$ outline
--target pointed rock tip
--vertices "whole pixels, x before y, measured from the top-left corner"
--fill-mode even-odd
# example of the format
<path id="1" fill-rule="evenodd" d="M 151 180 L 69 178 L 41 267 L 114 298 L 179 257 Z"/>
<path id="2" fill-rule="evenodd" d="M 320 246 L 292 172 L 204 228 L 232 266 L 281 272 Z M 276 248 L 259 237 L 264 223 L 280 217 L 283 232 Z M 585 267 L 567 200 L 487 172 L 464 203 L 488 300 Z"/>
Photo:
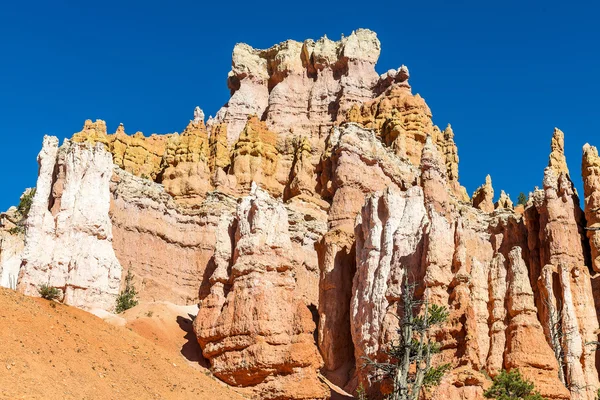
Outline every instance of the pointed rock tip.
<path id="1" fill-rule="evenodd" d="M 596 146 L 593 146 L 588 143 L 585 143 L 583 147 L 583 151 L 584 155 L 595 155 L 597 158 L 598 156 L 598 151 Z"/>

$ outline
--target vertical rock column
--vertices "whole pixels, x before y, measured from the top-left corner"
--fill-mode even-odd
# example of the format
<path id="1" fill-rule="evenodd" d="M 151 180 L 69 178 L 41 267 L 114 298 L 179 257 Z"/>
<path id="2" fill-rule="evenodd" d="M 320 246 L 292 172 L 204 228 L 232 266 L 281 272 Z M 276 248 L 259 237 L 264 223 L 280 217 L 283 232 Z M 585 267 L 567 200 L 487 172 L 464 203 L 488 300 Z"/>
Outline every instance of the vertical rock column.
<path id="1" fill-rule="evenodd" d="M 215 254 L 216 268 L 211 279 L 211 294 L 201 302 L 199 311 L 194 327 L 205 357 L 210 360 L 214 375 L 233 386 L 252 387 L 256 399 L 314 399 L 323 398 L 329 393 L 316 374 L 323 363 L 313 339 L 315 327 L 311 313 L 297 292 L 288 226 L 287 212 L 283 204 L 274 200 L 265 192 L 254 186 L 250 195 L 242 199 L 237 210 L 237 221 L 231 266 L 225 261 L 229 253 L 226 240 L 219 240 Z M 221 229 L 227 238 L 228 221 L 222 221 Z"/>
<path id="2" fill-rule="evenodd" d="M 586 144 L 583 149 L 582 172 L 584 184 L 585 210 L 585 214 L 587 222 L 587 236 L 589 240 L 591 249 L 592 264 L 593 270 L 600 273 L 600 158 L 596 147 Z"/>
<path id="3" fill-rule="evenodd" d="M 583 213 L 579 206 L 579 200 L 569 176 L 569 172 L 564 153 L 564 133 L 556 128 L 552 140 L 549 164 L 544 173 L 543 191 L 539 190 L 534 193 L 532 202 L 536 209 L 539 220 L 528 220 L 528 225 L 539 228 L 537 241 L 530 240 L 530 246 L 540 246 L 531 250 L 533 254 L 539 254 L 539 262 L 535 262 L 537 268 L 543 266 L 541 286 L 541 319 L 546 326 L 545 330 L 548 342 L 552 345 L 553 341 L 551 334 L 553 322 L 551 312 L 555 306 L 560 313 L 561 319 L 561 344 L 564 357 L 566 382 L 571 392 L 571 399 L 593 399 L 600 384 L 595 363 L 595 347 L 586 344 L 597 340 L 598 320 L 595 309 L 590 277 L 586 263 L 583 229 Z M 536 212 L 526 211 L 528 218 L 535 217 Z M 548 290 L 553 282 L 555 290 Z M 530 234 L 537 234 L 530 228 Z M 554 298 L 544 297 L 552 294 Z"/>
<path id="4" fill-rule="evenodd" d="M 29 213 L 22 266 L 19 277 L 18 289 L 27 295 L 38 295 L 38 285 L 45 284 L 63 289 L 65 304 L 88 309 L 100 308 L 106 310 L 113 310 L 118 293 L 121 277 L 121 267 L 112 247 L 112 226 L 109 216 L 110 196 L 109 185 L 113 172 L 112 156 L 99 144 L 92 148 L 88 145 L 67 142 L 58 149 L 58 138 L 46 136 L 38 160 L 40 166 L 36 193 Z"/>
<path id="5" fill-rule="evenodd" d="M 364 356 L 375 360 L 380 358 L 386 346 L 395 335 L 398 327 L 397 311 L 401 304 L 402 283 L 405 275 L 412 281 L 422 279 L 421 262 L 422 257 L 424 228 L 428 221 L 424 205 L 422 188 L 415 186 L 403 193 L 389 189 L 371 196 L 367 200 L 357 221 L 356 234 L 356 261 L 357 269 L 354 278 L 350 311 L 352 335 L 355 350 L 356 370 L 361 381 L 366 385 L 368 370 L 363 368 Z"/>

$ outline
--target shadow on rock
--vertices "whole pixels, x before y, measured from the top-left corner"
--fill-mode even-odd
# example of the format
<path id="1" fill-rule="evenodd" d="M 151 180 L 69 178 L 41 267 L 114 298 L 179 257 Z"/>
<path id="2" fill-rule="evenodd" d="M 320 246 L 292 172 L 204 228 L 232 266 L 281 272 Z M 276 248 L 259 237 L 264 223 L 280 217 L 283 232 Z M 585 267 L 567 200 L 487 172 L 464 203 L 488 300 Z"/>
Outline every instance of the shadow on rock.
<path id="1" fill-rule="evenodd" d="M 193 330 L 193 317 L 191 314 L 189 319 L 181 316 L 177 316 L 177 322 L 180 328 L 186 333 L 184 338 L 188 341 L 181 347 L 181 353 L 189 362 L 197 362 L 201 366 L 205 368 L 209 368 L 210 364 L 202 355 L 201 349 L 196 336 Z"/>

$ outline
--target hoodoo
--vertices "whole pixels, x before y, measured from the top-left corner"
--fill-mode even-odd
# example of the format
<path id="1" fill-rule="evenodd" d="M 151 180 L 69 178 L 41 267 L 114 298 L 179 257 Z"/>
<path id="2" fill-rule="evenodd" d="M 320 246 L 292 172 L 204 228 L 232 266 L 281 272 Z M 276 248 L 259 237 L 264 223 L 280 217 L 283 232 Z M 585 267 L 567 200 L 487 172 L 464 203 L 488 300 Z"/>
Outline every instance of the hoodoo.
<path id="1" fill-rule="evenodd" d="M 397 339 L 406 279 L 414 284 L 415 296 L 448 309 L 448 320 L 433 334 L 442 351 L 433 357 L 436 364 L 449 363 L 449 370 L 427 394 L 430 399 L 481 399 L 491 380 L 503 371 L 517 368 L 548 399 L 594 400 L 600 385 L 596 349 L 599 334 L 600 288 L 596 275 L 600 270 L 600 159 L 596 148 L 586 144 L 583 150 L 583 210 L 567 166 L 563 132 L 556 128 L 551 137 L 549 163 L 543 174 L 543 187 L 532 192 L 525 207 L 515 211 L 510 197 L 498 187 L 496 203 L 490 175 L 470 198 L 459 182 L 459 160 L 453 127 L 439 129 L 424 98 L 413 92 L 406 65 L 379 75 L 374 70 L 382 47 L 375 33 L 362 28 L 339 40 L 287 41 L 261 51 L 243 43 L 235 46 L 227 83 L 232 97 L 214 117 L 205 122 L 204 112 L 197 106 L 182 132 L 162 135 L 127 134 L 123 125 L 110 135 L 103 120 L 85 121 L 83 129 L 59 146 L 57 138 L 45 136 L 39 158 L 39 179 L 26 216 L 14 208 L 0 215 L 0 284 L 34 296 L 42 283 L 61 289 L 61 302 L 92 311 L 111 311 L 129 273 L 141 300 L 200 305 L 194 324 L 195 335 L 215 377 L 257 399 L 327 399 L 331 383 L 352 394 L 360 386 L 373 396 L 390 389 L 365 366 L 365 358 L 385 362 L 389 345 Z"/>

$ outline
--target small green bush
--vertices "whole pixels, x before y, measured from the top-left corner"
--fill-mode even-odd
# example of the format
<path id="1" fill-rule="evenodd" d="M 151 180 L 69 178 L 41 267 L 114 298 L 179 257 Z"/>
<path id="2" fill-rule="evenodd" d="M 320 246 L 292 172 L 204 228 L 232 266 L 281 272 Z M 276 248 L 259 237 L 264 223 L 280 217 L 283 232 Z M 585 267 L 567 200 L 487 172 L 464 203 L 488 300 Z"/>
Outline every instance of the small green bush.
<path id="1" fill-rule="evenodd" d="M 8 230 L 9 234 L 14 235 L 23 234 L 25 231 L 25 229 L 23 225 L 17 225 Z"/>
<path id="2" fill-rule="evenodd" d="M 61 296 L 61 292 L 58 288 L 50 286 L 46 284 L 43 284 L 38 287 L 38 292 L 42 298 L 46 299 L 47 300 L 58 300 Z"/>
<path id="3" fill-rule="evenodd" d="M 117 313 L 121 313 L 137 305 L 138 301 L 136 298 L 137 292 L 133 284 L 132 285 L 133 276 L 129 270 L 126 277 L 126 285 L 124 291 L 117 297 L 115 309 Z"/>
<path id="4" fill-rule="evenodd" d="M 517 204 L 525 206 L 526 205 L 528 200 L 526 196 L 523 192 L 521 192 L 518 197 L 518 199 Z"/>
<path id="5" fill-rule="evenodd" d="M 499 400 L 546 400 L 538 393 L 540 392 L 534 390 L 534 384 L 522 377 L 518 369 L 514 369 L 509 372 L 502 370 L 500 374 L 493 379 L 493 384 L 488 390 L 484 392 L 484 397 Z"/>
<path id="6" fill-rule="evenodd" d="M 17 207 L 18 212 L 20 213 L 23 219 L 27 217 L 31 207 L 34 195 L 35 195 L 36 189 L 37 188 L 34 188 L 27 193 L 23 195 L 18 206 Z"/>

